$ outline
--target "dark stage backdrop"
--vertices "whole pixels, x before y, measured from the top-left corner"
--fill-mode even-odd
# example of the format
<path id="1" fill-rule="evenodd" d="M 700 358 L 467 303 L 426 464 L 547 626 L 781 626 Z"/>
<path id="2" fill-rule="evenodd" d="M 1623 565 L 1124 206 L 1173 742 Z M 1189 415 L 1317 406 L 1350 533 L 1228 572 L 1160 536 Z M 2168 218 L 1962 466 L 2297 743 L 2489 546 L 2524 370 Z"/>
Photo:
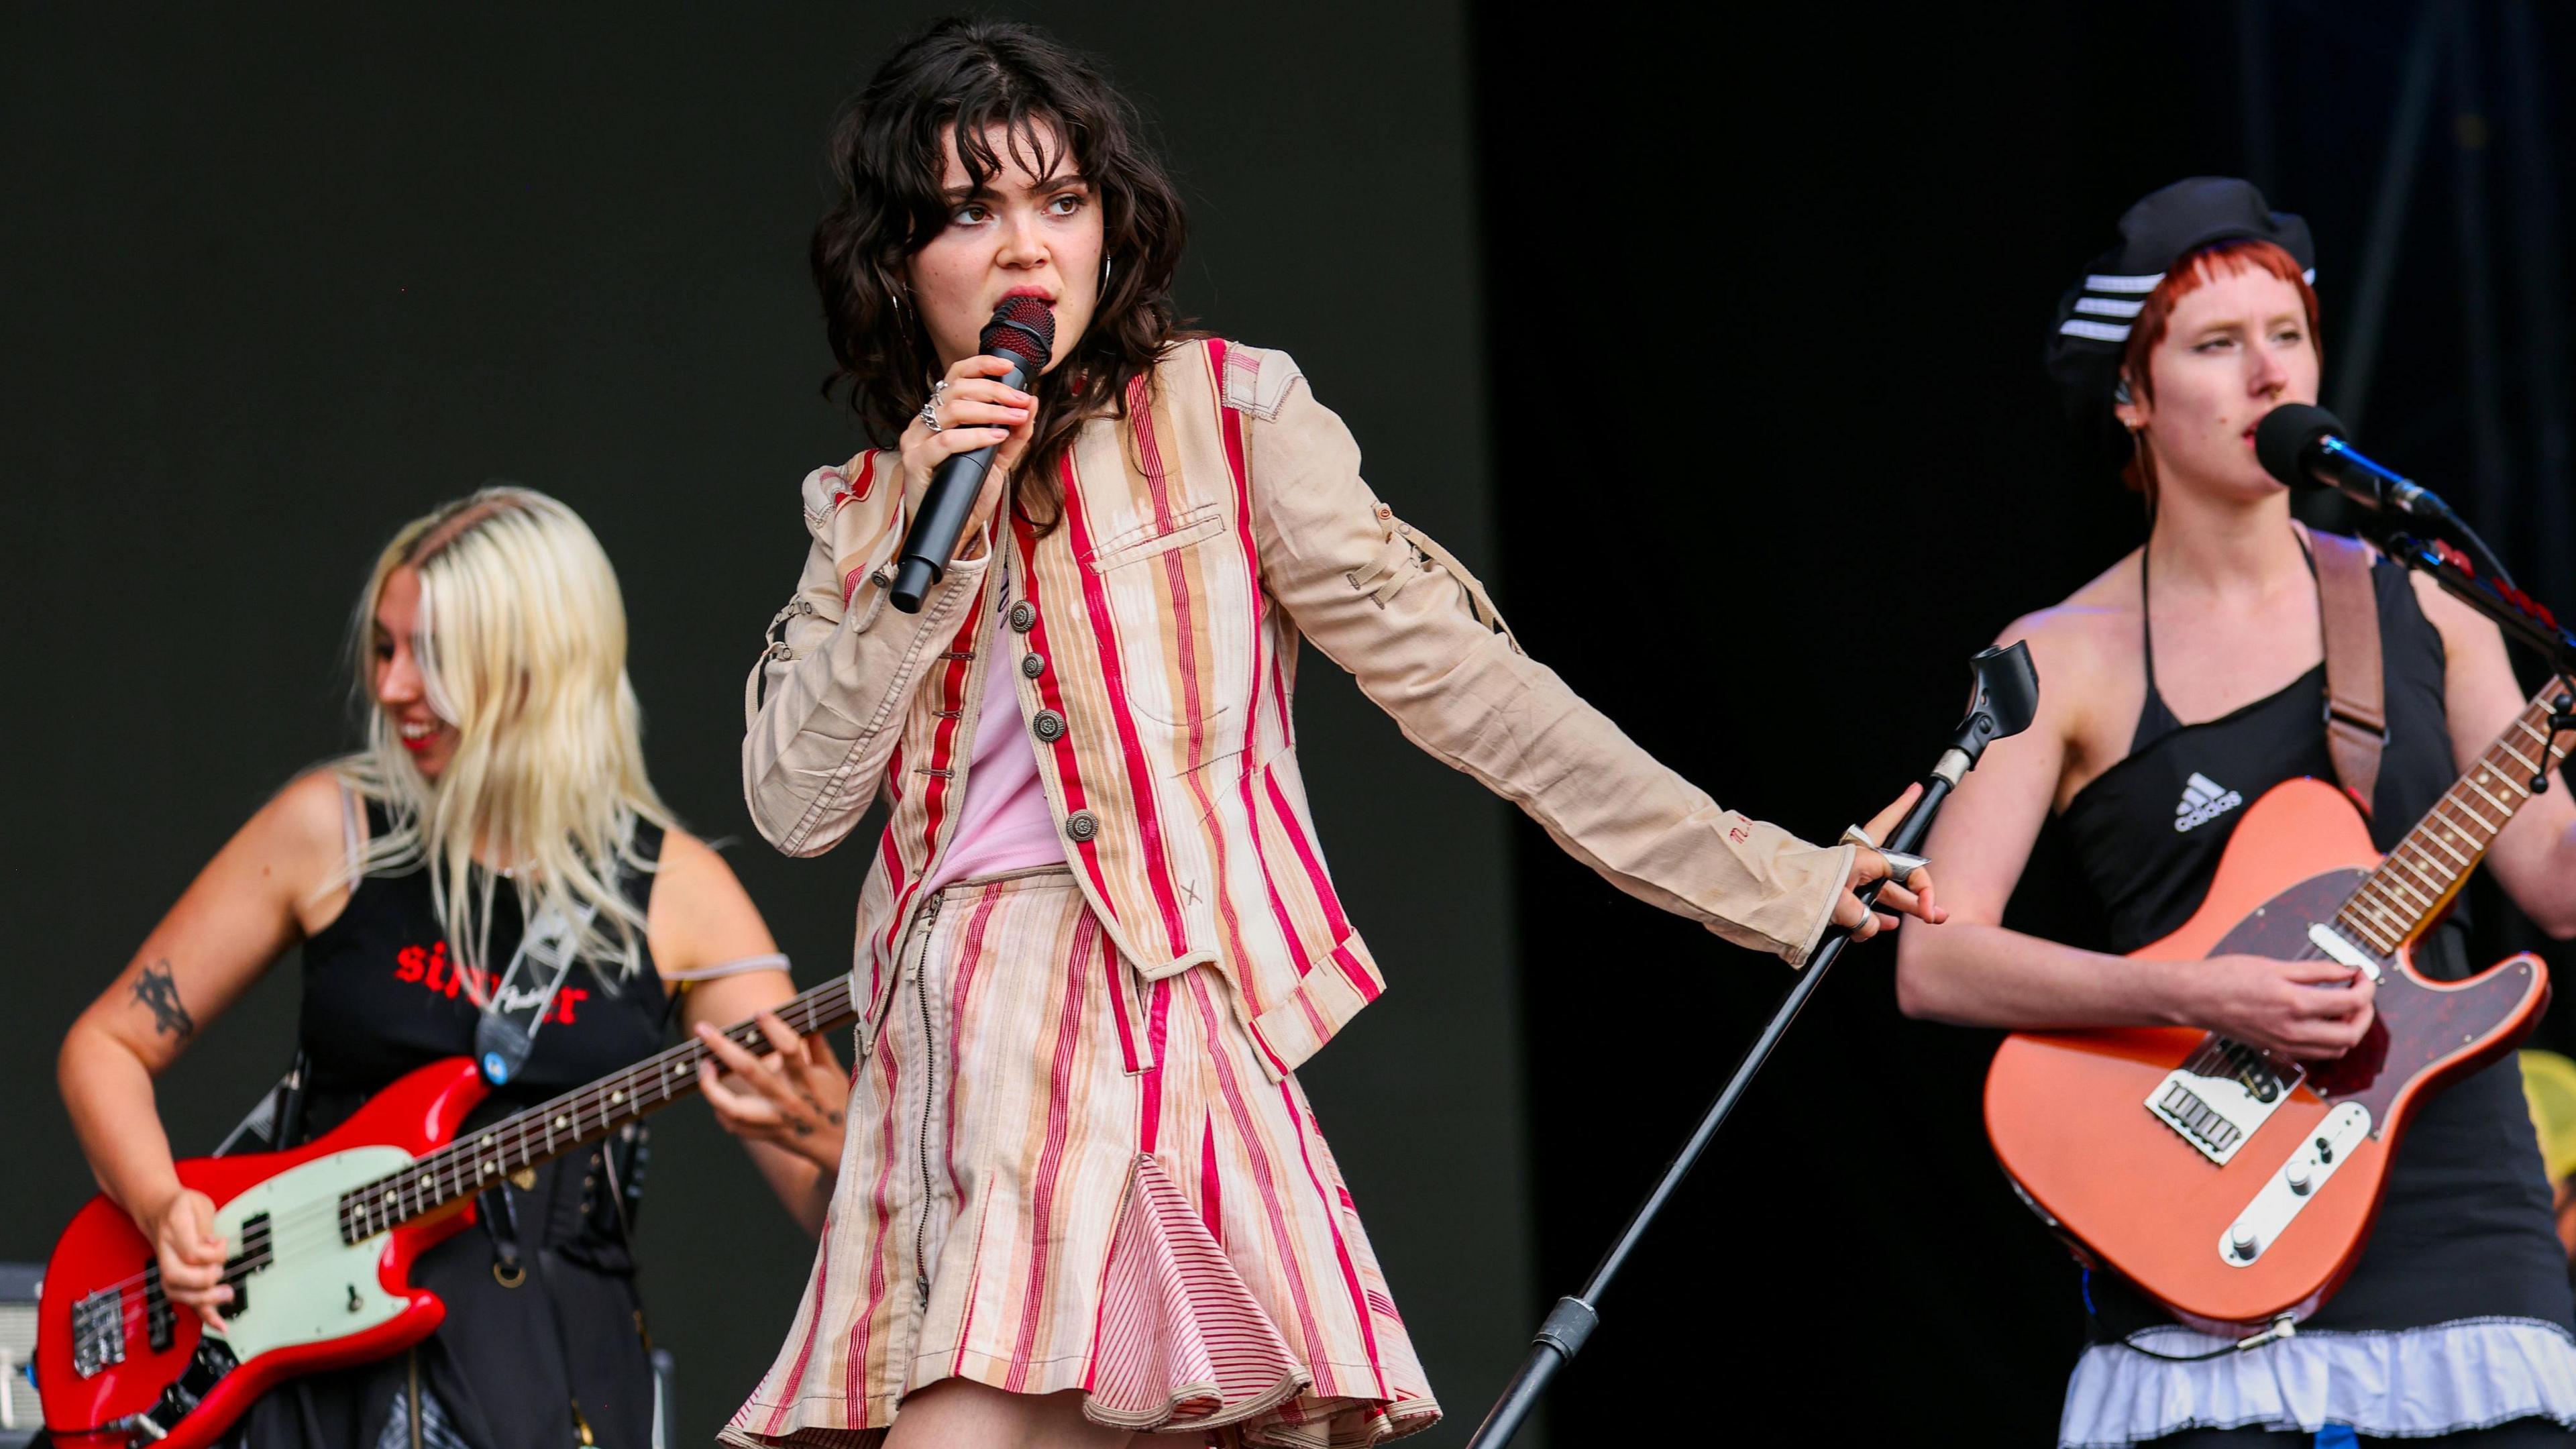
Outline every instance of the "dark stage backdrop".
<path id="1" fill-rule="evenodd" d="M 1922 770 L 1965 699 L 1965 659 L 2018 615 L 2057 601 L 2144 537 L 2137 500 L 2074 465 L 2038 366 L 2054 303 L 2138 195 L 2184 175 L 2249 173 L 2315 228 L 2330 402 L 2354 309 L 2370 212 L 2417 6 L 2201 2 L 2160 6 L 1774 8 L 1665 17 L 1652 32 L 1593 11 L 1581 25 L 1478 12 L 1479 115 L 1507 610 L 1521 638 L 1654 751 L 1732 805 L 1827 840 Z M 1852 951 L 1632 1267 L 1554 1401 L 1560 1436 L 1605 1444 L 1771 1423 L 1808 1442 L 2049 1444 L 2082 1329 L 2075 1268 L 2011 1196 L 1983 1142 L 1978 1093 L 1996 1035 L 1902 1021 L 1893 1005 L 1891 948 Z M 2567 118 L 2517 113 L 2511 81 L 2566 73 L 2576 35 L 2563 10 L 2483 3 L 2428 7 L 2469 17 L 2477 49 L 2439 64 L 2364 442 L 2460 502 L 2563 613 L 2576 585 L 2550 536 L 2545 415 L 2571 406 L 2537 346 L 2567 321 L 2532 277 L 2571 260 L 2532 214 L 2569 185 Z M 1577 1285 L 1791 981 L 1784 969 L 1641 907 L 1515 827 L 1545 1298 Z M 2019 923 L 2081 934 L 2072 872 L 2036 870 L 2015 903 Z M 2498 437 L 2480 443 L 2473 261 L 2486 267 Z M 2520 946 L 2531 930 L 2481 891 L 2483 958 Z M 2568 1049 L 2566 992 L 2541 1041 Z"/>
<path id="2" fill-rule="evenodd" d="M 12 190 L 0 239 L 0 474 L 8 483 L 0 636 L 12 689 L 0 893 L 15 1041 L 0 1057 L 0 1259 L 36 1259 L 89 1187 L 50 1080 L 58 1035 L 230 831 L 294 772 L 352 740 L 341 650 L 349 608 L 375 550 L 398 521 L 491 478 L 552 490 L 586 514 L 623 574 L 655 779 L 693 829 L 720 839 L 808 983 L 843 966 L 862 853 L 788 862 L 751 837 L 738 800 L 739 685 L 804 556 L 798 480 L 859 446 L 853 426 L 815 394 L 827 363 L 802 247 L 822 203 L 821 143 L 837 102 L 929 7 L 910 5 L 312 8 L 294 19 L 126 7 L 12 7 L 0 21 L 0 149 Z M 1155 116 L 1194 212 L 1185 304 L 1226 335 L 1290 350 L 1363 441 L 1385 496 L 1476 564 L 1493 557 L 1463 10 L 1458 5 L 1346 7 L 1330 16 L 1265 7 L 1049 5 L 1046 22 L 1105 56 Z M 1341 883 L 1395 985 L 1307 1077 L 1439 1391 L 1461 1413 L 1433 1442 L 1458 1443 L 1515 1359 L 1533 1286 L 1503 807 L 1421 755 L 1319 658 L 1298 707 L 1316 808 Z M 656 1337 L 679 1356 L 682 1443 L 705 1442 L 775 1351 L 812 1254 L 699 1106 L 660 1116 L 643 1256 Z M 287 1060 L 296 986 L 285 962 L 162 1082 L 164 1111 L 183 1150 L 208 1147 Z"/>

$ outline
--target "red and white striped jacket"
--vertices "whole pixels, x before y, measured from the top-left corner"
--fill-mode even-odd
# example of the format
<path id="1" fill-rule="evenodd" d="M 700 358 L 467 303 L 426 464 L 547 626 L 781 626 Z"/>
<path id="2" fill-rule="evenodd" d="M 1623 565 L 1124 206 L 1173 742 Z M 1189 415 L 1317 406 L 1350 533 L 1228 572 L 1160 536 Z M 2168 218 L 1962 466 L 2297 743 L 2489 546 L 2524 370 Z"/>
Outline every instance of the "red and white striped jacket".
<path id="1" fill-rule="evenodd" d="M 1290 716 L 1300 636 L 1340 664 L 1416 743 L 1532 814 L 1558 842 L 1626 892 L 1798 964 L 1821 936 L 1850 867 L 1850 847 L 1818 847 L 1728 810 L 1647 755 L 1516 644 L 1476 579 L 1379 501 L 1359 476 L 1357 445 L 1284 354 L 1210 340 L 1180 345 L 1130 391 L 1126 419 L 1090 423 L 1063 464 L 1063 521 L 1048 533 L 1000 520 L 981 558 L 955 564 L 916 616 L 889 609 L 880 582 L 907 525 L 898 457 L 874 452 L 805 480 L 808 565 L 746 692 L 745 798 L 761 834 L 788 854 L 832 849 L 882 792 L 893 808 L 861 895 L 855 970 L 874 1008 L 892 984 L 893 952 L 954 829 L 983 693 L 985 624 L 1002 608 L 1027 652 L 1006 662 L 1073 873 L 1126 958 L 1147 981 L 1210 965 L 1275 1074 L 1293 1070 L 1384 988 L 1382 974 L 1336 896 L 1305 800 Z"/>

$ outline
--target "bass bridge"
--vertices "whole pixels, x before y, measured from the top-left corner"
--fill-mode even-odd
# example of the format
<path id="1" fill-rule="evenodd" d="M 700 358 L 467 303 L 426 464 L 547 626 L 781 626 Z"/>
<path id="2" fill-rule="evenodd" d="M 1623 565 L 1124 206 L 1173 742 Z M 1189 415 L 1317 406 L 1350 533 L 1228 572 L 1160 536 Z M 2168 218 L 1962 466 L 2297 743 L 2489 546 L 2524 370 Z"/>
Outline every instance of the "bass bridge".
<path id="1" fill-rule="evenodd" d="M 2213 1163 L 2224 1166 L 2290 1094 L 2303 1078 L 2301 1069 L 2249 1046 L 2212 1034 L 2187 1060 L 2160 1080 L 2144 1104 L 2151 1113 Z"/>

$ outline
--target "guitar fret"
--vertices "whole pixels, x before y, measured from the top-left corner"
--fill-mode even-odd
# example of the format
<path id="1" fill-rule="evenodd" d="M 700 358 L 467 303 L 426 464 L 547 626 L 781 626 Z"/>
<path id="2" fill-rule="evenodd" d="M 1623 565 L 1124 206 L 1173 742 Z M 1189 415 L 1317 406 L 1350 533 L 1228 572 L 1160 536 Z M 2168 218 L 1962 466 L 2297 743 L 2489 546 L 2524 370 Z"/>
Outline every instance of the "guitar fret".
<path id="1" fill-rule="evenodd" d="M 2389 861 L 2408 872 L 2419 883 L 2431 888 L 2431 895 L 2437 899 L 2447 888 L 2444 884 L 2435 880 L 2419 868 L 2405 861 L 2403 856 L 2408 844 L 2402 841 L 2399 848 L 2390 854 Z"/>
<path id="2" fill-rule="evenodd" d="M 502 1120 L 465 1141 L 448 1142 L 424 1154 L 404 1169 L 344 1193 L 335 1204 L 339 1230 L 345 1242 L 355 1243 L 471 1195 L 518 1170 L 530 1169 L 696 1089 L 696 1068 L 709 1054 L 703 1044 L 692 1039 L 654 1054 L 608 1078 Z M 775 1013 L 800 1036 L 855 1018 L 846 981 L 836 981 L 800 994 Z M 771 1049 L 756 1024 L 744 1023 L 726 1036 L 757 1056 Z"/>
<path id="3" fill-rule="evenodd" d="M 2429 898 L 2423 896 L 2392 875 L 2385 875 L 2375 878 L 2375 883 L 2404 897 L 2411 899 L 2415 904 L 2410 910 L 2420 907 L 2428 909 L 2431 903 Z"/>
<path id="4" fill-rule="evenodd" d="M 2423 840 L 2437 848 L 2450 857 L 2455 866 L 2464 871 L 2470 868 L 2473 862 L 2452 849 L 2440 839 L 2437 833 L 2428 830 L 2421 832 Z"/>
<path id="5" fill-rule="evenodd" d="M 2528 774 L 2537 774 L 2541 768 L 2533 762 L 2526 759 L 2506 745 L 2500 744 L 2495 748 L 2510 758 Z"/>
<path id="6" fill-rule="evenodd" d="M 2389 918 L 2384 909 L 2377 902 L 2366 899 L 2364 895 L 2357 893 L 2353 903 L 2372 917 L 2380 935 L 2393 939 L 2401 939 L 2404 933 L 2402 923 Z"/>

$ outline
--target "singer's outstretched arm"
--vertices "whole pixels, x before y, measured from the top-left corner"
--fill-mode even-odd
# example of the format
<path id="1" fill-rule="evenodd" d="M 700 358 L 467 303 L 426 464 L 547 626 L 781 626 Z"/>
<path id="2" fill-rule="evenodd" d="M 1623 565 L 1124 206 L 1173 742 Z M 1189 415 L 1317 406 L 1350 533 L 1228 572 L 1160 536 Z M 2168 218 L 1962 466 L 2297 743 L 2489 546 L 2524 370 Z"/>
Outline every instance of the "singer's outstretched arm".
<path id="1" fill-rule="evenodd" d="M 1285 353 L 1260 353 L 1256 379 L 1229 399 L 1246 413 L 1254 523 L 1265 584 L 1303 631 L 1427 752 L 1472 776 L 1537 820 L 1563 848 L 1630 895 L 1699 922 L 1729 941 L 1803 964 L 1831 919 L 1854 869 L 1852 846 L 1814 846 L 1773 825 L 1728 810 L 1645 752 L 1545 666 L 1523 653 L 1473 579 L 1438 547 L 1397 519 L 1360 477 L 1358 448 L 1341 419 L 1320 404 Z"/>

